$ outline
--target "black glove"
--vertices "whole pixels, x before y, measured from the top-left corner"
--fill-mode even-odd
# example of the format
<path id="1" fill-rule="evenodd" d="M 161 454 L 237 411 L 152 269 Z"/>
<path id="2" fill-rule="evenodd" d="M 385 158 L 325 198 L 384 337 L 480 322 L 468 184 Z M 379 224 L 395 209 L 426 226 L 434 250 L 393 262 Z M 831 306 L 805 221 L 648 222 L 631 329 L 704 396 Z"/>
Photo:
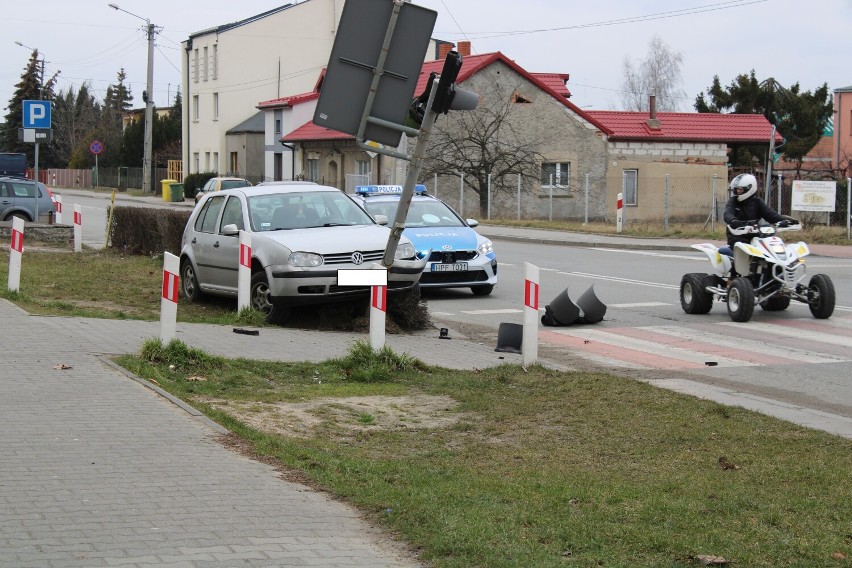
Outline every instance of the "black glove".
<path id="1" fill-rule="evenodd" d="M 788 221 L 790 225 L 793 225 L 800 224 L 800 222 L 798 219 L 790 218 L 789 217 Z"/>
<path id="2" fill-rule="evenodd" d="M 784 228 L 789 227 L 792 223 L 791 219 L 789 220 L 785 219 L 780 221 L 775 225 L 780 228 Z"/>
<path id="3" fill-rule="evenodd" d="M 736 220 L 733 220 L 729 223 L 728 224 L 731 228 L 736 229 L 745 227 L 748 223 L 744 221 L 738 219 L 734 219 Z"/>

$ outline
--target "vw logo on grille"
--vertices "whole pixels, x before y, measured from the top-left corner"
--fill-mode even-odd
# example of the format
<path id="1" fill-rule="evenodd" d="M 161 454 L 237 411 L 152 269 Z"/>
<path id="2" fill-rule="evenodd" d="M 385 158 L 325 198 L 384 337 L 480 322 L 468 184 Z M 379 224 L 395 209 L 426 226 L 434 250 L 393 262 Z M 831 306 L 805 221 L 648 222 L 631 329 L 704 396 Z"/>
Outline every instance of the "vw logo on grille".
<path id="1" fill-rule="evenodd" d="M 351 259 L 354 265 L 361 265 L 364 261 L 364 257 L 362 253 L 357 251 L 352 254 Z"/>

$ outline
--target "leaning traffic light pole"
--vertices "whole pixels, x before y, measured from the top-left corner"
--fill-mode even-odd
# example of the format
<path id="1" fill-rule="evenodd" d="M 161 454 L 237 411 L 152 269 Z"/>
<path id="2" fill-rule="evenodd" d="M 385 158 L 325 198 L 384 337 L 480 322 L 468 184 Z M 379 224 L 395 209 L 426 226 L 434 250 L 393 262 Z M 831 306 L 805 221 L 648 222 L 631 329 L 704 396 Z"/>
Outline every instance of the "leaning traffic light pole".
<path id="1" fill-rule="evenodd" d="M 477 105 L 478 95 L 457 87 L 455 83 L 462 64 L 462 57 L 456 52 L 449 52 L 440 76 L 432 74 L 423 93 L 413 98 L 436 18 L 438 13 L 402 0 L 346 0 L 313 120 L 315 124 L 355 136 L 358 146 L 365 150 L 404 160 L 410 163 L 399 204 L 382 261 L 382 266 L 390 269 L 402 233 L 413 193 L 435 120 L 440 112 L 445 114 L 451 110 L 473 110 Z M 402 134 L 417 138 L 411 155 L 388 149 L 399 145 Z"/>

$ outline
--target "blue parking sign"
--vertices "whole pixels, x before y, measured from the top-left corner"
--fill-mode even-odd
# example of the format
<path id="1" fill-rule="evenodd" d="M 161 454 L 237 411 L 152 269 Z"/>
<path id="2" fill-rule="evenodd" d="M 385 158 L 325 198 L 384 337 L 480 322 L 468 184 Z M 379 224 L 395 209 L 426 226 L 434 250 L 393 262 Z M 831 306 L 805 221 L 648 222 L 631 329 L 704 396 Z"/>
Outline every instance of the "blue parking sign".
<path id="1" fill-rule="evenodd" d="M 28 129 L 51 129 L 51 105 L 50 101 L 40 100 L 22 100 L 23 116 L 23 128 Z"/>

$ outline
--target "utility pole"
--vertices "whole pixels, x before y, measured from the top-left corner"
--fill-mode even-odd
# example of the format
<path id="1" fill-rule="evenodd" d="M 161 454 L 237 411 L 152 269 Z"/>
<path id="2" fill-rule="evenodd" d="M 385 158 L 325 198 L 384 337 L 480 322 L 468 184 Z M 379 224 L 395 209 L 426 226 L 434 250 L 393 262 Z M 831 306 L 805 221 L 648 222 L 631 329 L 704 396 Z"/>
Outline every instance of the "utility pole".
<path id="1" fill-rule="evenodd" d="M 146 30 L 148 45 L 147 76 L 145 98 L 146 105 L 145 112 L 143 157 L 143 193 L 153 189 L 152 184 L 152 139 L 153 117 L 153 72 L 154 50 L 154 39 L 156 32 L 156 26 L 150 22 L 150 19 L 144 18 L 126 10 L 113 3 L 107 5 L 116 10 L 127 13 L 146 22 Z"/>
<path id="2" fill-rule="evenodd" d="M 152 189 L 152 138 L 153 116 L 153 67 L 154 45 L 155 26 L 149 22 L 147 26 L 148 52 L 146 92 L 146 100 L 144 133 L 143 168 L 143 193 L 147 192 Z"/>

